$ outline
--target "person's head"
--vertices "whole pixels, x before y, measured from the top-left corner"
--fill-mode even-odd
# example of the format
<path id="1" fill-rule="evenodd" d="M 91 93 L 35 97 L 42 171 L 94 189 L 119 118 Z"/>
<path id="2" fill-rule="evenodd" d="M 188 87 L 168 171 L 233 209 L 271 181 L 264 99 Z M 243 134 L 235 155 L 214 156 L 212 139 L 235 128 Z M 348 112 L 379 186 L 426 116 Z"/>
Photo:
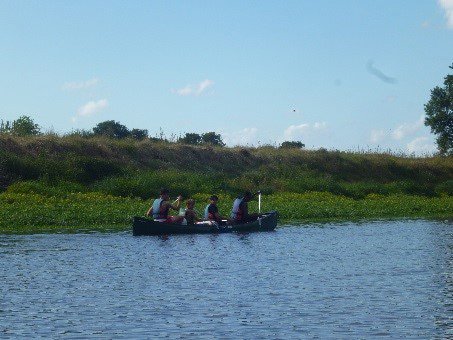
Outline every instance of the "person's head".
<path id="1" fill-rule="evenodd" d="M 218 196 L 214 195 L 213 194 L 210 198 L 210 203 L 216 205 L 219 199 Z"/>
<path id="2" fill-rule="evenodd" d="M 251 200 L 252 199 L 252 195 L 250 191 L 245 191 L 243 194 L 243 199 L 247 202 Z"/>
<path id="3" fill-rule="evenodd" d="M 195 200 L 193 199 L 188 199 L 186 202 L 186 207 L 189 209 L 193 209 L 195 205 Z"/>
<path id="4" fill-rule="evenodd" d="M 170 196 L 169 198 L 169 190 L 165 188 L 162 188 L 160 191 L 160 197 L 165 200 L 169 200 Z"/>

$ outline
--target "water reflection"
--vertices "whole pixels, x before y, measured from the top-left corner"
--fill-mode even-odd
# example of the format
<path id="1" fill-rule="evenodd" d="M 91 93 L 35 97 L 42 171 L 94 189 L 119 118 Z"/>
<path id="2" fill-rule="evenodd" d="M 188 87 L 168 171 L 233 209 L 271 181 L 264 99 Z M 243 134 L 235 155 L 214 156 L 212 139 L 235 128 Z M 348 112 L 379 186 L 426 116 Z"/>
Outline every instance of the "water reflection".
<path id="1" fill-rule="evenodd" d="M 271 233 L 229 234 L 150 237 L 132 237 L 130 233 L 20 236 L 0 236 L 0 321 L 0 337 L 48 337 L 63 334 L 69 337 L 147 337 L 296 338 L 307 337 L 336 338 L 389 336 L 393 338 L 413 337 L 424 338 L 447 338 L 453 335 L 453 278 L 452 265 L 453 231 L 451 224 L 421 221 L 405 221 L 334 225 L 283 228 Z"/>
<path id="2" fill-rule="evenodd" d="M 453 336 L 453 262 L 453 230 L 451 227 L 451 222 L 445 221 L 443 224 L 448 227 L 447 232 L 442 234 L 437 232 L 434 230 L 431 231 L 429 241 L 432 242 L 433 253 L 432 257 L 444 260 L 430 264 L 429 269 L 433 270 L 437 273 L 433 278 L 433 285 L 436 285 L 443 296 L 439 303 L 434 315 L 434 322 L 436 327 L 443 329 L 446 334 Z M 441 280 L 435 280 L 436 277 Z"/>

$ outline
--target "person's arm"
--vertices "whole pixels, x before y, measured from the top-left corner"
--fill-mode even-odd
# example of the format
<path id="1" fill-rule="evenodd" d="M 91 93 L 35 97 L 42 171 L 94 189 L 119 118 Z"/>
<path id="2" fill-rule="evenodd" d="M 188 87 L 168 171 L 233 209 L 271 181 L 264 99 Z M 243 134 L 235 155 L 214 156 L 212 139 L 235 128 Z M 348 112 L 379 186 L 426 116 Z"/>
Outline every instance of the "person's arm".
<path id="1" fill-rule="evenodd" d="M 153 206 L 151 206 L 146 213 L 147 218 L 148 217 L 152 215 L 153 213 Z"/>
<path id="2" fill-rule="evenodd" d="M 172 204 L 170 204 L 170 208 L 172 208 L 174 210 L 179 211 L 181 205 L 182 197 L 183 196 L 178 196 L 177 200 Z"/>

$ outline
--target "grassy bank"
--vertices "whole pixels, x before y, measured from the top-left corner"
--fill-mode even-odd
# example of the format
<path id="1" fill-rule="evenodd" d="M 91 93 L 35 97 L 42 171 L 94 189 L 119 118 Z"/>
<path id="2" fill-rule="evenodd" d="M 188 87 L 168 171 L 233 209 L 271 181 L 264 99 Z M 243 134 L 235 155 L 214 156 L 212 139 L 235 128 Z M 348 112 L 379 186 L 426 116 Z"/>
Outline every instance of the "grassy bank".
<path id="1" fill-rule="evenodd" d="M 358 199 L 363 198 L 372 193 L 384 195 L 398 194 L 419 195 L 434 197 L 443 194 L 453 195 L 453 157 L 437 157 L 419 158 L 393 155 L 382 153 L 360 153 L 318 150 L 282 149 L 270 147 L 248 148 L 227 148 L 183 145 L 175 143 L 94 138 L 45 136 L 31 137 L 15 137 L 0 135 L 0 188 L 5 189 L 15 183 L 23 181 L 56 182 L 81 186 L 88 191 L 98 191 L 116 196 L 147 197 L 157 191 L 160 186 L 168 186 L 174 191 L 189 195 L 195 192 L 209 193 L 221 191 L 234 195 L 245 189 L 255 190 L 259 188 L 267 193 L 321 191 Z"/>
<path id="2" fill-rule="evenodd" d="M 129 228 L 132 216 L 141 215 L 146 211 L 150 200 L 161 187 L 169 187 L 173 196 L 196 197 L 200 212 L 210 194 L 215 193 L 222 196 L 221 209 L 226 215 L 231 208 L 232 197 L 245 190 L 261 189 L 264 194 L 264 210 L 279 210 L 282 220 L 291 221 L 347 220 L 391 218 L 453 218 L 453 157 L 434 157 L 420 158 L 379 153 L 359 153 L 321 150 L 281 149 L 269 146 L 254 148 L 235 148 L 194 146 L 158 141 L 115 140 L 104 138 L 61 137 L 53 136 L 15 137 L 0 134 L 0 233 L 22 233 L 86 229 L 93 230 L 121 230 Z"/>
<path id="3" fill-rule="evenodd" d="M 130 230 L 132 217 L 136 215 L 143 215 L 149 205 L 149 200 L 143 200 L 139 198 L 128 198 L 116 197 L 99 193 L 75 193 L 64 195 L 58 195 L 46 196 L 38 194 L 2 193 L 0 197 L 0 234 L 20 233 L 61 232 L 72 232 L 84 230 L 95 231 Z M 304 194 L 294 193 L 282 193 L 263 196 L 263 210 L 278 210 L 282 221 L 297 221 L 302 222 L 394 218 L 451 218 L 453 209 L 453 197 L 449 196 L 432 198 L 406 195 L 395 195 L 383 196 L 372 194 L 361 200 L 356 200 L 342 196 L 337 196 L 329 193 L 309 192 Z M 221 213 L 227 214 L 231 208 L 232 197 L 226 194 L 222 194 L 220 204 Z M 198 210 L 201 212 L 207 201 L 208 194 L 194 194 Z M 256 210 L 256 202 L 251 202 L 251 210 Z"/>

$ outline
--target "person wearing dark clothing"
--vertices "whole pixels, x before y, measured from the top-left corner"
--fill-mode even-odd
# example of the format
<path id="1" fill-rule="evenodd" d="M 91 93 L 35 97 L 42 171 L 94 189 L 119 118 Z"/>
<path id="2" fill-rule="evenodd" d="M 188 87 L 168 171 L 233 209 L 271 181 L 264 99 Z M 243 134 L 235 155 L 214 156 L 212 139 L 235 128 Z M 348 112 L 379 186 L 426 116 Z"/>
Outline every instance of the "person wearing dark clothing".
<path id="1" fill-rule="evenodd" d="M 210 198 L 210 202 L 206 207 L 204 213 L 204 218 L 207 220 L 214 221 L 220 223 L 225 219 L 228 220 L 220 215 L 219 212 L 217 204 L 219 199 L 216 195 L 212 195 Z"/>

